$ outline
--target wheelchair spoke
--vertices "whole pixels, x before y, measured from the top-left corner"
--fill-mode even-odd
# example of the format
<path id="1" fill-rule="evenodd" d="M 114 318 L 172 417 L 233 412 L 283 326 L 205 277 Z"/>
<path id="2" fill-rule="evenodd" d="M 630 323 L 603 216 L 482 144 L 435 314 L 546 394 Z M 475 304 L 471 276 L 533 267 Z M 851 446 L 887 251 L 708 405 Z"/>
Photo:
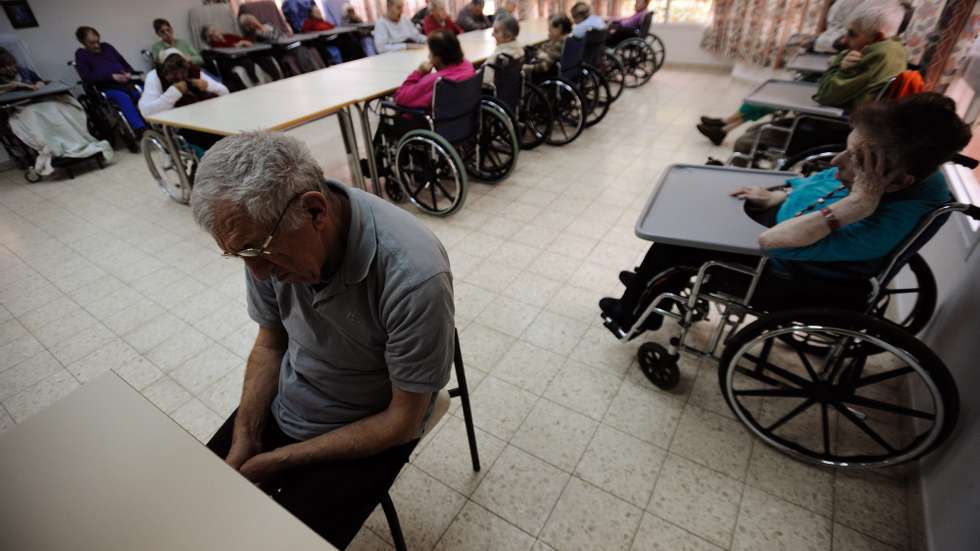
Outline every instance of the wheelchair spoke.
<path id="1" fill-rule="evenodd" d="M 821 407 L 821 423 L 822 437 L 824 452 L 825 457 L 830 455 L 830 427 L 828 409 L 827 404 L 822 402 L 820 405 Z"/>
<path id="2" fill-rule="evenodd" d="M 807 399 L 801 403 L 796 407 L 764 430 L 771 432 L 773 432 L 783 425 L 799 415 L 815 403 L 814 399 Z"/>
<path id="3" fill-rule="evenodd" d="M 921 411 L 864 397 L 860 396 L 852 395 L 842 400 L 843 402 L 870 408 L 891 413 L 923 419 L 930 420 L 935 420 L 934 414 Z"/>
<path id="4" fill-rule="evenodd" d="M 737 396 L 773 397 L 795 397 L 793 398 L 805 397 L 808 395 L 806 391 L 802 389 L 784 388 L 779 388 L 777 389 L 758 389 L 734 390 L 733 394 Z"/>
<path id="5" fill-rule="evenodd" d="M 442 185 L 439 180 L 435 180 L 434 185 L 436 187 L 438 187 L 442 194 L 450 201 L 455 201 L 455 196 L 448 192 Z"/>
<path id="6" fill-rule="evenodd" d="M 853 385 L 855 389 L 887 380 L 893 378 L 915 372 L 911 367 L 905 367 L 861 378 Z"/>
<path id="7" fill-rule="evenodd" d="M 744 357 L 756 362 L 758 366 L 770 371 L 774 374 L 790 382 L 795 383 L 798 387 L 805 388 L 809 387 L 811 382 L 806 380 L 799 376 L 787 370 L 774 365 L 770 362 L 762 360 L 749 354 L 745 354 Z"/>
<path id="8" fill-rule="evenodd" d="M 907 288 L 903 289 L 886 289 L 883 294 L 886 295 L 905 294 L 916 293 L 920 292 L 920 288 Z"/>
<path id="9" fill-rule="evenodd" d="M 875 431 L 856 415 L 846 407 L 841 404 L 834 402 L 834 408 L 872 439 L 890 453 L 895 453 L 896 450 Z"/>
<path id="10" fill-rule="evenodd" d="M 803 364 L 806 370 L 812 381 L 816 382 L 816 381 L 820 380 L 811 363 L 804 352 L 797 346 L 793 345 L 794 350 L 797 355 Z"/>
<path id="11" fill-rule="evenodd" d="M 736 371 L 740 374 L 760 382 L 773 386 L 784 388 L 799 388 L 790 386 L 782 381 L 777 380 L 752 370 L 737 366 Z M 746 357 L 750 357 L 747 354 Z"/>

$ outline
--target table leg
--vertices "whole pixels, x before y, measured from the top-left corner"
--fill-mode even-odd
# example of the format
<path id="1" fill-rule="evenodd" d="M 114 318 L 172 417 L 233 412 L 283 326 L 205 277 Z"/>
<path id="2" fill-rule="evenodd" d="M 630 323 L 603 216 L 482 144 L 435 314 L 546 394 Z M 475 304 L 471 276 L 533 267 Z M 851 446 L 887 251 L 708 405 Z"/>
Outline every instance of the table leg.
<path id="1" fill-rule="evenodd" d="M 178 202 L 184 204 L 189 204 L 191 190 L 193 183 L 185 170 L 175 136 L 175 130 L 171 127 L 163 124 L 161 128 L 164 141 L 179 178 L 181 190 L 168 190 L 172 198 Z"/>
<path id="2" fill-rule="evenodd" d="M 369 117 L 369 111 L 366 104 L 356 104 L 361 122 L 361 127 L 364 138 L 365 145 L 368 162 L 369 174 L 374 192 L 378 197 L 382 196 L 378 169 L 373 147 L 373 137 Z"/>
<path id="3" fill-rule="evenodd" d="M 347 107 L 337 112 L 341 133 L 343 139 L 349 167 L 354 185 L 362 190 L 366 190 L 363 176 L 361 172 L 359 155 L 356 135 L 349 110 Z"/>

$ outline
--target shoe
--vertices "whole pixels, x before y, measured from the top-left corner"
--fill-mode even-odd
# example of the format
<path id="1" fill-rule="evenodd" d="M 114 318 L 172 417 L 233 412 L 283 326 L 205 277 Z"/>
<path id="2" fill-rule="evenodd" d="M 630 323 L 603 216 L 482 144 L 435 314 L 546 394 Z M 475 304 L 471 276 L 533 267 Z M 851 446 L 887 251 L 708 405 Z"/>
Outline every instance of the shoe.
<path id="1" fill-rule="evenodd" d="M 722 128 L 714 126 L 709 126 L 702 124 L 698 124 L 697 127 L 698 131 L 708 138 L 715 145 L 721 145 L 727 134 Z"/>
<path id="2" fill-rule="evenodd" d="M 722 161 L 709 156 L 709 157 L 705 165 L 710 166 L 724 166 L 724 162 L 722 162 Z"/>
<path id="3" fill-rule="evenodd" d="M 365 157 L 361 159 L 359 159 L 361 172 L 364 177 L 370 178 L 370 173 L 368 161 Z"/>
<path id="4" fill-rule="evenodd" d="M 634 284 L 637 280 L 637 276 L 634 272 L 628 271 L 621 271 L 619 275 L 619 279 L 624 286 L 629 287 Z"/>
<path id="5" fill-rule="evenodd" d="M 702 116 L 700 119 L 702 125 L 709 126 L 718 126 L 720 127 L 725 125 L 725 122 L 721 119 L 714 118 Z"/>

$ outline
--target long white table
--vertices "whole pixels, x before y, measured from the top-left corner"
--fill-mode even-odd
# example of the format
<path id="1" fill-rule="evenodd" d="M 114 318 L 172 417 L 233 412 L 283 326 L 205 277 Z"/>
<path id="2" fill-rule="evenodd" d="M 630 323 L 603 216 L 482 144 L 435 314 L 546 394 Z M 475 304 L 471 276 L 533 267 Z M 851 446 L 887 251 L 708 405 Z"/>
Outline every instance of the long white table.
<path id="1" fill-rule="evenodd" d="M 337 115 L 354 184 L 365 189 L 364 179 L 360 167 L 358 145 L 350 108 L 354 107 L 359 111 L 365 147 L 371 148 L 370 125 L 364 103 L 392 93 L 417 66 L 428 57 L 428 50 L 424 47 L 368 57 L 270 83 L 225 96 L 163 112 L 148 118 L 148 122 L 161 126 L 172 157 L 177 158 L 173 129 L 185 128 L 225 136 L 252 130 L 286 130 L 333 114 Z M 473 62 L 482 62 L 496 49 L 491 29 L 459 34 L 459 39 L 466 58 Z M 520 42 L 524 44 L 537 44 L 547 39 L 547 19 L 536 19 L 521 22 Z M 373 182 L 377 182 L 375 163 L 369 163 Z M 183 185 L 189 189 L 191 184 L 179 170 Z"/>
<path id="2" fill-rule="evenodd" d="M 153 550 L 320 551 L 336 549 L 227 465 L 110 371 L 0 437 L 0 549 L 14 551 L 114 551 Z"/>

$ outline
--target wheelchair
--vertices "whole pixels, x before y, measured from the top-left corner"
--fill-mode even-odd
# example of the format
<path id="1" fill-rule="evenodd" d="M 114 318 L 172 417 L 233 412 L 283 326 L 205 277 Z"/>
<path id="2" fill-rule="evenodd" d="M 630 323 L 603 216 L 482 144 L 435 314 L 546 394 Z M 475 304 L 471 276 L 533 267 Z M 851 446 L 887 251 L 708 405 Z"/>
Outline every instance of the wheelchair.
<path id="1" fill-rule="evenodd" d="M 590 68 L 595 70 L 605 79 L 609 89 L 609 103 L 613 102 L 620 97 L 624 87 L 626 70 L 621 61 L 615 54 L 613 50 L 606 46 L 608 34 L 606 29 L 592 29 L 586 32 L 585 40 L 584 61 Z"/>
<path id="2" fill-rule="evenodd" d="M 522 70 L 522 60 L 518 60 L 502 53 L 496 60 L 488 65 L 494 69 L 494 83 L 485 86 L 485 101 L 499 104 L 501 108 L 508 112 L 518 137 L 520 148 L 526 150 L 533 149 L 546 141 L 550 135 L 553 121 L 553 113 L 545 92 L 535 84 L 531 83 Z"/>
<path id="3" fill-rule="evenodd" d="M 131 153 L 139 153 L 140 140 L 136 132 L 131 126 L 119 108 L 95 84 L 79 81 L 82 91 L 77 97 L 87 115 L 89 132 L 97 139 L 104 139 L 115 147 L 121 142 Z M 131 83 L 142 93 L 143 80 L 136 80 Z M 68 66 L 76 66 L 73 60 L 68 62 Z"/>
<path id="4" fill-rule="evenodd" d="M 613 47 L 613 55 L 620 61 L 623 68 L 623 85 L 627 88 L 636 88 L 648 82 L 656 72 L 660 70 L 664 63 L 666 50 L 662 40 L 656 35 L 650 32 L 654 12 L 648 12 L 644 18 L 640 28 L 634 31 L 635 35 L 620 41 Z"/>
<path id="5" fill-rule="evenodd" d="M 689 279 L 680 292 L 664 292 L 641 300 L 642 313 L 631 328 L 622 328 L 608 315 L 602 314 L 603 324 L 623 342 L 643 334 L 645 322 L 653 313 L 677 321 L 680 335 L 669 339 L 668 347 L 651 341 L 640 345 L 637 356 L 640 370 L 658 388 L 669 391 L 680 382 L 678 363 L 681 350 L 717 360 L 719 387 L 728 407 L 753 435 L 772 447 L 799 460 L 823 466 L 851 469 L 886 467 L 912 461 L 936 449 L 954 430 L 959 410 L 959 395 L 954 381 L 941 360 L 913 335 L 925 325 L 935 306 L 935 280 L 917 252 L 956 211 L 980 221 L 980 207 L 949 202 L 925 216 L 913 232 L 882 263 L 880 269 L 864 288 L 843 286 L 838 297 L 794 297 L 764 291 L 767 257 L 761 257 L 756 266 L 724 261 L 707 261 L 695 271 L 678 274 Z M 719 320 L 703 348 L 688 343 L 692 327 L 712 316 L 717 309 Z M 898 317 L 891 302 L 894 296 L 909 292 L 918 293 L 910 314 Z M 907 267 L 917 279 L 916 284 L 899 286 L 895 277 Z M 742 278 L 738 286 L 718 284 L 723 278 Z"/>
<path id="6" fill-rule="evenodd" d="M 584 40 L 569 36 L 565 41 L 560 59 L 551 74 L 538 78 L 536 83 L 546 94 L 554 115 L 551 135 L 545 141 L 550 145 L 565 145 L 572 142 L 581 134 L 585 127 L 595 123 L 604 116 L 609 104 L 600 105 L 600 85 L 597 79 L 599 75 L 595 70 L 589 71 L 582 63 L 585 45 Z M 608 85 L 604 96 L 609 97 Z"/>
<path id="7" fill-rule="evenodd" d="M 191 190 L 199 160 L 203 152 L 198 151 L 182 136 L 174 130 L 153 125 L 143 132 L 140 147 L 149 171 L 161 191 L 180 204 L 189 204 Z M 177 155 L 171 154 L 170 142 Z"/>
<path id="8" fill-rule="evenodd" d="M 483 73 L 479 71 L 474 77 L 460 81 L 441 79 L 436 82 L 431 111 L 402 107 L 389 100 L 378 101 L 379 130 L 375 136 L 374 153 L 379 162 L 379 172 L 385 179 L 385 190 L 391 200 L 399 202 L 407 198 L 416 207 L 427 214 L 447 216 L 455 212 L 464 204 L 469 183 L 468 174 L 478 179 L 492 182 L 500 180 L 510 173 L 517 160 L 519 145 L 511 117 L 499 102 L 486 100 L 482 94 Z"/>

